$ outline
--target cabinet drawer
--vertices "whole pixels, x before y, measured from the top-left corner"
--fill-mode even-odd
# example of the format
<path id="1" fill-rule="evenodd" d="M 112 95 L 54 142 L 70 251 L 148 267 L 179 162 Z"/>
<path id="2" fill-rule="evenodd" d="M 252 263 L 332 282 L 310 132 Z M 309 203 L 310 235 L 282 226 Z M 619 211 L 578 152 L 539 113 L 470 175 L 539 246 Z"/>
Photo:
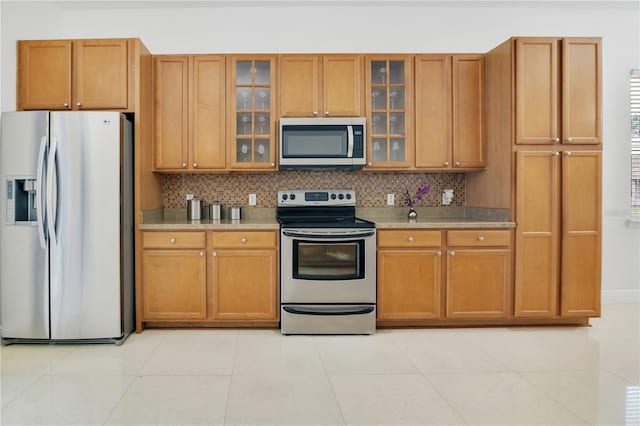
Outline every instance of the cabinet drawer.
<path id="1" fill-rule="evenodd" d="M 212 234 L 213 246 L 215 248 L 271 248 L 276 247 L 277 243 L 276 238 L 276 233 L 269 231 L 253 231 L 235 232 L 215 232 Z"/>
<path id="2" fill-rule="evenodd" d="M 509 230 L 451 230 L 447 232 L 447 242 L 448 246 L 475 246 L 479 247 L 492 246 L 510 246 L 511 240 Z"/>
<path id="3" fill-rule="evenodd" d="M 194 248 L 206 248 L 206 232 L 143 232 L 143 249 L 156 248 L 167 248 L 171 249 Z"/>
<path id="4" fill-rule="evenodd" d="M 440 247 L 442 239 L 440 230 L 420 230 L 413 229 L 409 230 L 380 230 L 377 237 L 378 247 Z"/>

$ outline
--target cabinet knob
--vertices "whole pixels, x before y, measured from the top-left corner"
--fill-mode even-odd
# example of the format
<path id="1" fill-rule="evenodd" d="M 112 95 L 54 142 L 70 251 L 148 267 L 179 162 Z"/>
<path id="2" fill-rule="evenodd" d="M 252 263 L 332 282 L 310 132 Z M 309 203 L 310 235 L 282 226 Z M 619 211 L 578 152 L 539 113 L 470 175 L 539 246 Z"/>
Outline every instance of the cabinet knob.
<path id="1" fill-rule="evenodd" d="M 410 236 L 406 239 L 410 242 L 413 242 L 414 241 L 414 237 L 412 236 Z"/>
<path id="2" fill-rule="evenodd" d="M 314 110 L 313 115 L 317 117 L 318 116 L 318 112 L 316 110 L 315 112 Z"/>
<path id="3" fill-rule="evenodd" d="M 485 239 L 485 237 L 483 236 L 478 236 L 477 239 L 479 241 L 484 241 Z"/>
<path id="4" fill-rule="evenodd" d="M 440 257 L 441 255 L 442 257 L 442 253 L 440 250 L 436 252 L 436 256 Z"/>
<path id="5" fill-rule="evenodd" d="M 248 242 L 247 241 L 247 238 L 243 238 L 245 237 L 241 238 L 241 242 L 244 243 Z"/>
<path id="6" fill-rule="evenodd" d="M 552 155 L 555 156 L 559 156 L 560 154 L 560 152 L 553 152 Z"/>
<path id="7" fill-rule="evenodd" d="M 372 166 L 372 164 L 373 163 L 369 162 L 368 161 L 367 166 Z"/>
<path id="8" fill-rule="evenodd" d="M 170 242 L 171 244 L 175 244 L 176 240 L 175 238 L 170 238 Z"/>
<path id="9" fill-rule="evenodd" d="M 572 155 L 572 152 L 570 151 L 565 151 L 564 153 L 565 157 L 566 155 L 567 157 Z"/>
<path id="10" fill-rule="evenodd" d="M 565 137 L 565 142 L 570 143 L 572 142 L 572 138 L 571 137 L 567 137 L 566 139 Z"/>
<path id="11" fill-rule="evenodd" d="M 555 137 L 551 140 L 555 143 L 556 143 L 560 142 L 560 138 L 556 137 Z"/>
<path id="12" fill-rule="evenodd" d="M 79 102 L 77 102 L 76 105 L 77 107 L 81 107 L 81 103 Z"/>
<path id="13" fill-rule="evenodd" d="M 449 162 L 447 161 L 445 161 L 444 164 L 444 166 L 449 166 Z"/>
<path id="14" fill-rule="evenodd" d="M 450 251 L 449 254 L 451 256 L 455 256 L 455 251 Z"/>
<path id="15" fill-rule="evenodd" d="M 327 116 L 331 115 L 330 114 L 330 112 L 329 111 L 325 111 L 324 115 Z"/>
<path id="16" fill-rule="evenodd" d="M 181 167 L 182 165 L 182 168 L 186 168 L 187 166 L 187 164 L 186 163 L 182 163 Z"/>
<path id="17" fill-rule="evenodd" d="M 275 167 L 275 163 L 271 163 L 271 167 Z"/>
<path id="18" fill-rule="evenodd" d="M 204 256 L 204 252 L 202 251 L 199 253 L 202 258 Z"/>
<path id="19" fill-rule="evenodd" d="M 198 167 L 198 163 L 196 162 L 194 162 L 193 165 L 194 168 L 197 168 Z"/>
<path id="20" fill-rule="evenodd" d="M 215 252 L 212 252 L 212 256 L 215 257 L 217 256 L 217 252 L 213 251 Z"/>
<path id="21" fill-rule="evenodd" d="M 69 108 L 69 103 L 66 103 L 66 101 L 63 105 L 64 108 Z"/>
<path id="22" fill-rule="evenodd" d="M 456 166 L 460 166 L 460 161 L 456 161 L 455 164 Z"/>

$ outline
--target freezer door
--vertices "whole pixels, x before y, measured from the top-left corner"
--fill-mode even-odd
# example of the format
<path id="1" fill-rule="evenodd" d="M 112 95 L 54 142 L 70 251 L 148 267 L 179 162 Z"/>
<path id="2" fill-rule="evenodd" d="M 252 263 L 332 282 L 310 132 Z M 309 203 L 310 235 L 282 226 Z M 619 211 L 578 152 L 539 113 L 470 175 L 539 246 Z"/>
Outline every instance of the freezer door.
<path id="1" fill-rule="evenodd" d="M 3 338 L 49 339 L 49 330 L 48 256 L 42 217 L 43 207 L 39 201 L 45 183 L 37 178 L 43 174 L 49 124 L 49 112 L 35 111 L 33 112 L 6 112 L 2 113 L 1 157 L 0 175 L 2 179 L 0 186 L 0 316 Z M 29 203 L 36 202 L 27 208 L 31 211 L 37 209 L 38 215 L 32 215 L 25 211 L 25 203 L 30 196 Z M 32 184 L 28 193 L 22 185 L 28 181 Z M 16 216 L 16 203 L 21 205 Z"/>
<path id="2" fill-rule="evenodd" d="M 47 210 L 49 221 L 51 301 L 51 338 L 56 340 L 122 337 L 121 312 L 120 180 L 120 153 L 121 147 L 120 114 L 109 112 L 51 112 L 51 139 L 49 155 L 50 174 L 48 191 L 51 196 Z"/>

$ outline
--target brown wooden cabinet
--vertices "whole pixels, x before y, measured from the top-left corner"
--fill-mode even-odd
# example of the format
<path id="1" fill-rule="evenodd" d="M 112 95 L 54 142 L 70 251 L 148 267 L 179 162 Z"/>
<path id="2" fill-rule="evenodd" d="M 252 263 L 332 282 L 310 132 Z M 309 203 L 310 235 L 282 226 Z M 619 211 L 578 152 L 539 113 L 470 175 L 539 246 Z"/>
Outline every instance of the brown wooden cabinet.
<path id="1" fill-rule="evenodd" d="M 601 153 L 597 151 L 518 151 L 517 156 L 517 180 L 516 218 L 518 225 L 516 236 L 516 246 L 515 315 L 522 317 L 584 316 L 600 316 L 601 232 L 600 214 L 601 206 Z"/>
<path id="2" fill-rule="evenodd" d="M 143 300 L 142 321 L 162 320 L 179 321 L 200 320 L 205 319 L 207 312 L 205 232 L 143 232 L 142 275 L 142 294 Z"/>
<path id="3" fill-rule="evenodd" d="M 277 321 L 279 310 L 278 289 L 279 285 L 277 239 L 277 233 L 273 231 L 231 231 L 229 232 L 211 232 L 213 250 L 212 255 L 212 272 L 213 304 L 212 308 L 214 320 L 256 321 Z"/>
<path id="4" fill-rule="evenodd" d="M 225 111 L 225 57 L 218 55 L 159 55 L 154 57 L 154 161 L 155 171 L 207 171 L 224 170 L 226 166 Z"/>
<path id="5" fill-rule="evenodd" d="M 279 61 L 280 116 L 286 117 L 351 116 L 362 116 L 363 83 L 362 72 L 362 55 L 336 54 L 334 55 L 281 55 Z"/>
<path id="6" fill-rule="evenodd" d="M 553 38 L 531 37 L 515 39 L 515 112 L 516 144 L 601 144 L 601 38 Z"/>
<path id="7" fill-rule="evenodd" d="M 335 55 L 281 55 L 280 60 L 279 76 L 280 94 L 280 117 L 345 117 L 362 115 L 362 55 L 337 54 Z"/>
<path id="8" fill-rule="evenodd" d="M 415 59 L 415 125 L 416 145 L 415 168 L 434 169 L 470 169 L 483 168 L 485 164 L 485 148 L 483 134 L 484 107 L 483 102 L 484 60 L 482 55 L 418 55 Z"/>
<path id="9" fill-rule="evenodd" d="M 368 55 L 365 64 L 367 136 L 367 169 L 374 170 L 406 170 L 414 167 L 413 110 L 413 57 L 408 55 Z"/>
<path id="10" fill-rule="evenodd" d="M 395 320 L 432 319 L 441 317 L 441 288 L 444 258 L 442 254 L 441 241 L 441 230 L 424 230 L 412 229 L 410 230 L 379 230 L 378 235 L 377 268 L 377 316 L 379 320 Z"/>
<path id="11" fill-rule="evenodd" d="M 228 161 L 230 170 L 257 171 L 277 171 L 276 159 L 277 147 L 277 141 L 276 132 L 277 128 L 276 105 L 276 57 L 272 55 L 236 55 L 229 57 L 228 80 L 229 99 L 228 104 L 229 117 L 228 124 Z"/>
<path id="12" fill-rule="evenodd" d="M 448 230 L 447 236 L 446 307 L 446 318 L 467 318 L 472 319 L 505 318 L 509 316 L 511 306 L 510 301 L 512 285 L 511 262 L 511 233 L 507 230 Z"/>
<path id="13" fill-rule="evenodd" d="M 125 111 L 134 109 L 134 84 L 131 70 L 134 66 L 132 39 L 89 39 L 85 40 L 31 40 L 18 42 L 17 110 L 36 110 L 40 109 L 61 110 L 96 110 L 111 109 Z"/>

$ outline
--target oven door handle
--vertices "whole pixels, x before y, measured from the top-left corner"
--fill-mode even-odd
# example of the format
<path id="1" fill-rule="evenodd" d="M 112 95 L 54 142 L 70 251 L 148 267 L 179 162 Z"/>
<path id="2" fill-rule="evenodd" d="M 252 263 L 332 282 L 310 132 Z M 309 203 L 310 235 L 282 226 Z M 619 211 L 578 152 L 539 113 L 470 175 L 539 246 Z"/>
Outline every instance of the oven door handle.
<path id="1" fill-rule="evenodd" d="M 363 306 L 351 308 L 337 308 L 333 307 L 329 308 L 318 307 L 308 308 L 286 306 L 282 307 L 284 311 L 291 314 L 309 315 L 332 316 L 359 315 L 368 314 L 374 311 L 374 306 L 369 305 L 367 306 Z"/>
<path id="2" fill-rule="evenodd" d="M 283 231 L 284 236 L 292 237 L 325 239 L 350 239 L 356 237 L 369 237 L 374 235 L 376 233 L 374 231 L 352 232 L 342 234 L 330 233 L 307 233 L 303 232 Z"/>

